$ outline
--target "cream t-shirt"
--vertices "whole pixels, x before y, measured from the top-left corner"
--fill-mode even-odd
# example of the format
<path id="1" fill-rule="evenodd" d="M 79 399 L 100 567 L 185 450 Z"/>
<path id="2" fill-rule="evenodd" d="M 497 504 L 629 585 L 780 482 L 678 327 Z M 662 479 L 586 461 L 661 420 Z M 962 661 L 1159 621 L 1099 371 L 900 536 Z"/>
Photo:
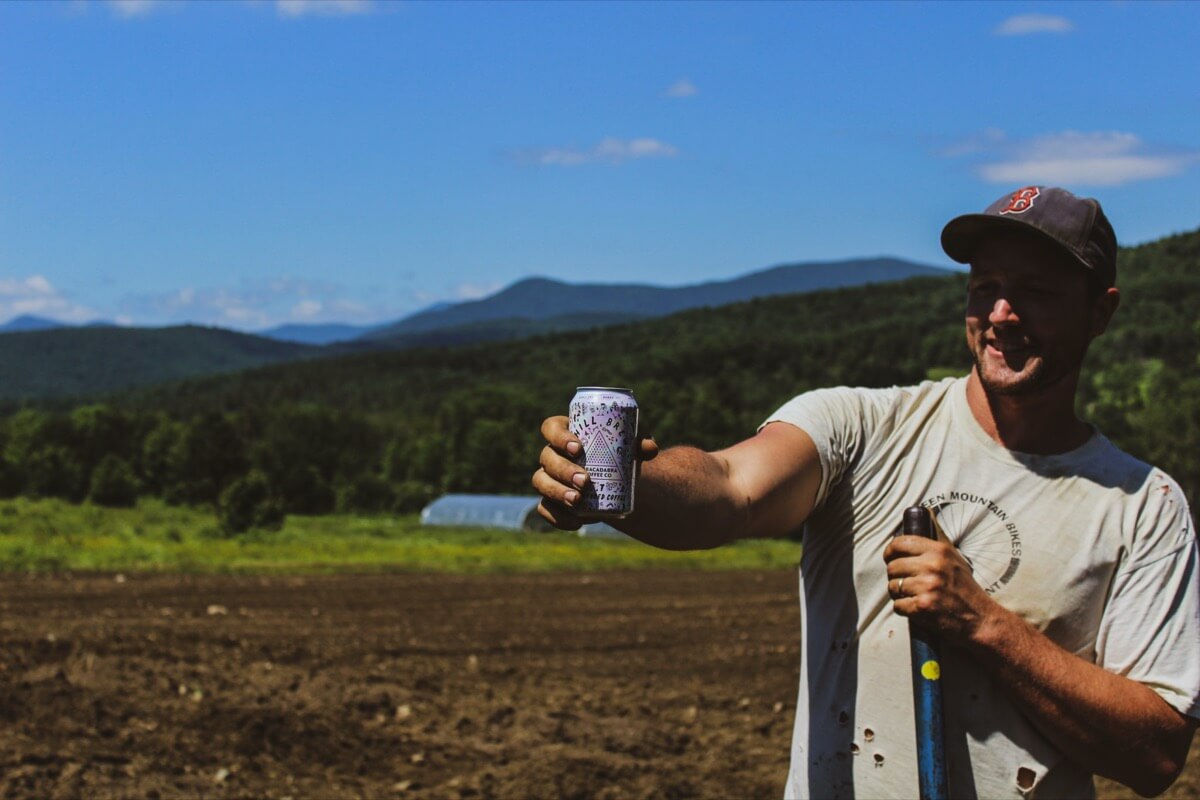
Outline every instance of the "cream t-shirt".
<path id="1" fill-rule="evenodd" d="M 922 504 L 934 510 L 940 525 L 971 563 L 977 580 L 999 603 L 1020 615 L 1069 652 L 1150 687 L 1181 713 L 1200 718 L 1200 594 L 1196 537 L 1183 493 L 1168 475 L 1122 452 L 1098 432 L 1074 452 L 1039 457 L 1007 450 L 987 436 L 968 410 L 965 378 L 901 388 L 817 390 L 794 398 L 769 418 L 803 428 L 815 441 L 823 471 L 815 508 L 804 529 L 799 595 L 803 641 L 799 693 L 786 797 L 818 799 L 916 797 L 918 784 L 907 620 L 893 613 L 882 554 L 908 505 Z M 942 660 L 950 796 L 956 798 L 1094 797 L 1092 775 L 1060 754 L 965 652 L 944 646 Z M 1021 768 L 1033 771 L 1033 792 L 1021 792 L 1016 779 Z"/>

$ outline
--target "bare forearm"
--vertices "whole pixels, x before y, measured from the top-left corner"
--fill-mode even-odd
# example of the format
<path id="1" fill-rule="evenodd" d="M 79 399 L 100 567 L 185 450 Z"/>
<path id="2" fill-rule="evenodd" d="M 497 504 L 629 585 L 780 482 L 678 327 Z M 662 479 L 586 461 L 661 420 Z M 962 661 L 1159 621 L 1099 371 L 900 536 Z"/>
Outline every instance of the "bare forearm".
<path id="1" fill-rule="evenodd" d="M 1181 767 L 1191 739 L 1189 723 L 1147 686 L 1112 673 L 1067 652 L 1015 614 L 996 606 L 966 645 L 969 651 L 1014 697 L 1020 707 L 1046 737 L 1074 762 L 1093 772 L 1120 781 L 1144 795 L 1158 794 L 1171 784 Z"/>
<path id="2" fill-rule="evenodd" d="M 737 538 L 756 536 L 781 536 L 799 528 L 812 510 L 821 476 L 819 457 L 810 435 L 787 423 L 774 423 L 764 426 L 755 436 L 713 454 L 691 447 L 679 447 L 661 452 L 651 439 L 640 442 L 641 472 L 636 490 L 634 512 L 627 519 L 616 521 L 614 526 L 647 543 L 667 549 L 684 550 L 713 548 Z M 537 512 L 554 526 L 572 531 L 588 520 L 576 509 L 589 479 L 576 461 L 583 445 L 569 430 L 567 417 L 557 416 L 543 421 L 542 433 L 547 442 L 539 458 L 540 467 L 531 478 L 532 485 L 542 496 Z"/>
<path id="3" fill-rule="evenodd" d="M 727 462 L 719 456 L 691 447 L 676 447 L 661 452 L 653 461 L 643 464 L 636 488 L 635 512 L 627 518 L 616 522 L 614 526 L 640 540 L 658 547 L 675 550 L 707 549 L 722 545 L 737 537 L 746 520 L 746 507 L 731 490 Z"/>

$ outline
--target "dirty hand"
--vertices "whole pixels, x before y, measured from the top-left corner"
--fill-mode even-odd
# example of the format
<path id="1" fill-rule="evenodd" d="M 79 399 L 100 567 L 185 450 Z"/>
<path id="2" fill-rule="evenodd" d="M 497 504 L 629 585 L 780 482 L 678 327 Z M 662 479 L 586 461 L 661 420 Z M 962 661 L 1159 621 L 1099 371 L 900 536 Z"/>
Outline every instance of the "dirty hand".
<path id="1" fill-rule="evenodd" d="M 887 564 L 888 591 L 893 600 L 893 608 L 895 612 L 926 628 L 938 631 L 949 641 L 964 642 L 976 632 L 995 608 L 995 603 L 975 580 L 970 565 L 954 545 L 942 536 L 936 540 L 912 535 L 901 535 L 891 540 L 884 552 L 884 559 Z"/>
<path id="2" fill-rule="evenodd" d="M 543 496 L 538 508 L 538 513 L 556 527 L 565 530 L 577 530 L 585 521 L 574 510 L 588 481 L 587 471 L 573 460 L 582 452 L 582 445 L 569 429 L 569 419 L 565 416 L 552 416 L 543 421 L 540 432 L 547 443 L 539 457 L 540 468 L 532 476 L 532 486 Z M 637 461 L 648 461 L 658 453 L 658 447 L 651 437 L 639 437 Z"/>

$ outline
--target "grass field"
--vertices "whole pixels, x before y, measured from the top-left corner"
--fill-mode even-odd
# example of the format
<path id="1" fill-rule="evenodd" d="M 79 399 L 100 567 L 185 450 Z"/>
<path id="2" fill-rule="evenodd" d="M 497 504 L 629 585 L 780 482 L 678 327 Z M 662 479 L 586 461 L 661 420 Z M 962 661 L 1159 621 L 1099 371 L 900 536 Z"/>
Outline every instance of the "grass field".
<path id="1" fill-rule="evenodd" d="M 19 499 L 0 502 L 0 571 L 54 572 L 71 570 L 227 573 L 313 573 L 394 571 L 413 572 L 494 573 L 645 568 L 720 569 L 792 567 L 799 562 L 799 544 L 786 541 L 746 541 L 716 550 L 681 553 L 663 551 L 631 541 L 587 539 L 568 533 L 530 533 L 469 528 L 429 528 L 421 526 L 416 516 L 355 516 L 289 517 L 280 531 L 256 531 L 232 537 L 223 536 L 212 512 L 144 502 L 135 509 L 111 509 L 56 501 Z"/>

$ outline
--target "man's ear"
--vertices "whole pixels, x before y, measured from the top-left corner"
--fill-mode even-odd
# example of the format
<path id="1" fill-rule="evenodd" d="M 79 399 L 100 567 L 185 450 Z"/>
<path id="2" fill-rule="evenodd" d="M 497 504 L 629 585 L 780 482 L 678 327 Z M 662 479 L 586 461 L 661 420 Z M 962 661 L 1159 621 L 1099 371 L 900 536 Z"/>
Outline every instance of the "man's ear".
<path id="1" fill-rule="evenodd" d="M 1093 299 L 1091 311 L 1091 334 L 1092 338 L 1098 337 L 1105 332 L 1120 303 L 1120 291 L 1115 287 L 1110 287 Z"/>

